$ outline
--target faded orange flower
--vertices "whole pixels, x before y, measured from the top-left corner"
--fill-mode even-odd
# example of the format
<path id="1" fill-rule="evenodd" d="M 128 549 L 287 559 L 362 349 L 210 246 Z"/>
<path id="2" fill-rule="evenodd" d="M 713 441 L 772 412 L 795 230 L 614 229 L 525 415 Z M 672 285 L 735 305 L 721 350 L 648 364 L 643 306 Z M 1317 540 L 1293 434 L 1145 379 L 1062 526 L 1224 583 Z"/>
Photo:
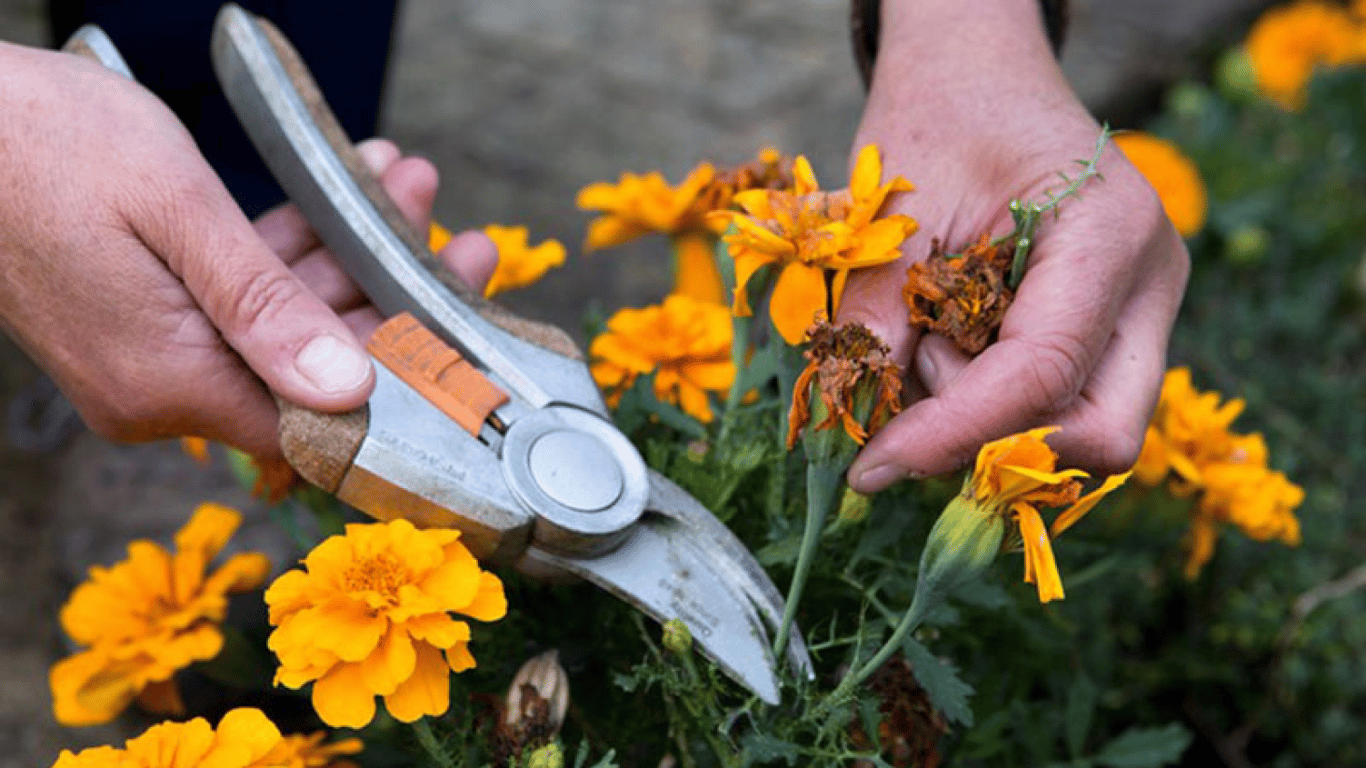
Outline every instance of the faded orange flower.
<path id="1" fill-rule="evenodd" d="M 807 335 L 809 347 L 802 353 L 808 362 L 795 383 L 786 442 L 789 451 L 793 448 L 801 431 L 809 426 L 811 430 L 829 430 L 841 427 L 850 440 L 860 445 L 900 410 L 901 370 L 889 357 L 889 348 L 865 326 L 858 322 L 835 325 L 822 321 L 810 327 Z M 813 409 L 822 419 L 811 426 Z"/>
<path id="2" fill-rule="evenodd" d="M 739 316 L 751 314 L 745 286 L 760 268 L 771 265 L 776 271 L 776 280 L 769 303 L 770 318 L 784 339 L 793 346 L 801 341 L 805 330 L 819 317 L 835 317 L 847 278 L 852 270 L 886 263 L 900 256 L 900 244 L 918 228 L 915 220 L 902 214 L 876 218 L 891 194 L 912 190 L 912 184 L 898 176 L 883 184 L 880 151 L 872 144 L 860 151 L 846 191 L 821 192 L 808 161 L 799 155 L 793 166 L 794 184 L 792 190 L 753 190 L 737 193 L 733 199 L 744 212 L 724 211 L 711 214 L 717 225 L 734 226 L 736 230 L 722 237 L 735 264 L 736 284 L 732 310 Z"/>
<path id="3" fill-rule="evenodd" d="M 592 341 L 589 350 L 592 374 L 614 408 L 624 392 L 634 384 L 638 376 L 653 373 L 653 391 L 658 400 L 676 405 L 700 421 L 707 422 L 714 418 L 707 392 L 726 392 L 737 374 L 730 355 L 733 332 L 730 314 L 724 306 L 679 295 L 671 295 L 661 304 L 638 309 L 622 309 L 607 321 L 607 330 Z"/>
<path id="4" fill-rule="evenodd" d="M 1269 99 L 1287 110 L 1298 110 L 1304 106 L 1306 84 L 1318 67 L 1334 67 L 1366 60 L 1366 47 L 1363 43 L 1362 22 L 1342 7 L 1317 0 L 1302 1 L 1269 9 L 1254 23 L 1245 44 L 1259 90 Z"/>
<path id="5" fill-rule="evenodd" d="M 406 723 L 426 715 L 442 715 L 449 706 L 449 673 L 472 668 L 476 662 L 468 650 L 470 625 L 450 617 L 453 612 L 486 622 L 503 617 L 507 607 L 501 582 L 495 575 L 483 571 L 452 529 L 419 530 L 402 518 L 390 522 L 347 525 L 345 534 L 329 537 L 305 557 L 303 570 L 290 570 L 277 579 L 266 592 L 270 623 L 276 627 L 267 643 L 280 660 L 275 683 L 297 689 L 313 681 L 312 702 L 322 721 L 335 727 L 363 727 L 376 713 L 375 696 L 383 696 L 390 715 Z"/>
<path id="6" fill-rule="evenodd" d="M 1058 427 L 1045 427 L 1010 436 L 987 444 L 979 451 L 973 472 L 964 484 L 963 493 L 981 513 L 1002 516 L 1016 525 L 1025 557 L 1024 582 L 1036 584 L 1040 601 L 1045 602 L 1065 597 L 1050 542 L 1082 517 L 1104 496 L 1125 482 L 1130 473 L 1110 476 L 1095 490 L 1082 497 L 1080 479 L 1088 476 L 1085 472 L 1075 469 L 1057 470 L 1057 454 L 1044 441 L 1045 436 L 1058 431 Z M 1046 529 L 1039 511 L 1040 506 L 1056 507 L 1068 505 Z"/>
<path id="7" fill-rule="evenodd" d="M 180 669 L 216 656 L 224 643 L 220 627 L 226 613 L 229 594 L 253 589 L 265 582 L 270 562 L 258 552 L 230 555 L 217 570 L 209 572 L 208 567 L 241 522 L 240 513 L 208 502 L 197 508 L 188 523 L 175 535 L 175 553 L 152 541 L 138 540 L 128 546 L 128 559 L 111 567 L 91 567 L 88 580 L 77 587 L 59 615 L 64 631 L 85 650 L 54 664 L 49 674 L 56 720 L 67 726 L 95 725 L 111 721 L 138 696 L 164 714 L 184 714 L 171 677 Z"/>
<path id="8" fill-rule="evenodd" d="M 487 298 L 505 291 L 530 285 L 538 280 L 551 268 L 563 265 L 566 257 L 566 249 L 558 240 L 549 239 L 533 247 L 529 245 L 527 228 L 523 226 L 508 226 L 489 224 L 482 230 L 496 245 L 498 252 L 498 265 L 484 292 Z"/>
<path id="9" fill-rule="evenodd" d="M 127 741 L 123 749 L 96 747 L 77 752 L 63 751 L 52 768 L 354 768 L 354 763 L 335 761 L 337 756 L 354 754 L 360 751 L 360 740 L 351 739 L 325 745 L 321 743 L 324 734 L 320 733 L 310 737 L 282 736 L 276 726 L 258 709 L 240 707 L 225 714 L 215 730 L 201 717 L 185 722 L 168 722 L 153 726 L 140 735 Z"/>
<path id="10" fill-rule="evenodd" d="M 959 255 L 945 254 L 939 239 L 933 239 L 929 258 L 910 266 L 902 293 L 909 312 L 908 322 L 922 331 L 939 334 L 953 343 L 966 354 L 977 355 L 988 345 L 999 327 L 1013 299 L 1013 293 L 1006 280 L 1015 252 L 1014 242 L 994 243 L 989 234 L 984 234 Z"/>
<path id="11" fill-rule="evenodd" d="M 1183 237 L 1191 237 L 1201 230 L 1205 222 L 1208 206 L 1208 196 L 1205 184 L 1195 164 L 1172 142 L 1141 131 L 1128 131 L 1115 135 L 1114 141 L 1128 159 L 1144 176 L 1157 192 L 1165 212 Z"/>
<path id="12" fill-rule="evenodd" d="M 1185 568 L 1186 578 L 1195 578 L 1212 555 L 1219 528 L 1228 523 L 1236 526 L 1251 538 L 1262 541 L 1275 539 L 1294 547 L 1302 540 L 1299 522 L 1293 513 L 1304 498 L 1301 488 L 1267 466 L 1268 453 L 1262 435 L 1233 433 L 1229 427 L 1246 406 L 1240 398 L 1224 402 L 1218 393 L 1195 390 L 1188 368 L 1173 368 L 1165 375 L 1161 395 L 1134 471 L 1143 484 L 1153 486 L 1164 484 L 1178 498 L 1196 498 L 1188 543 L 1189 553 Z"/>

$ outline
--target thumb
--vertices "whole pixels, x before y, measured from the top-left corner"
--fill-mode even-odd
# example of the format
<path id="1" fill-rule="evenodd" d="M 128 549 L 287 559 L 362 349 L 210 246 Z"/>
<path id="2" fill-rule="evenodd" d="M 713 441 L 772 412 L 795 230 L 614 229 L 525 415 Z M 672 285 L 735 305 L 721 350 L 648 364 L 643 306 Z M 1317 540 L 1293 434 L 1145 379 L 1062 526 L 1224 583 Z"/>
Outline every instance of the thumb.
<path id="1" fill-rule="evenodd" d="M 908 324 L 909 314 L 900 290 L 906 279 L 907 261 L 904 257 L 893 262 L 852 272 L 848 278 L 835 320 L 840 323 L 857 321 L 863 324 L 889 346 L 891 359 L 903 367 L 907 366 L 920 336 L 919 330 Z"/>
<path id="2" fill-rule="evenodd" d="M 160 212 L 132 223 L 145 244 L 168 264 L 225 340 L 270 389 L 287 400 L 316 410 L 343 411 L 358 407 L 367 399 L 375 378 L 368 355 L 346 325 L 296 277 L 258 235 L 211 169 L 202 161 L 169 190 L 165 206 L 142 209 Z"/>

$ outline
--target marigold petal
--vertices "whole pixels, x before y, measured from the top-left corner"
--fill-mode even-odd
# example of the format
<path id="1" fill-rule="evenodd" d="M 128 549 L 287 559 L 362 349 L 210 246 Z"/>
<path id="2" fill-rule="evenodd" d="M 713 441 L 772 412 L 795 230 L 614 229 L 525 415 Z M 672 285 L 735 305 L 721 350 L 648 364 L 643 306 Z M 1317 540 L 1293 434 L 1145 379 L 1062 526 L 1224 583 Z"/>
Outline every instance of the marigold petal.
<path id="1" fill-rule="evenodd" d="M 1082 497 L 1070 507 L 1056 517 L 1050 527 L 1049 534 L 1054 539 L 1069 528 L 1096 505 L 1103 497 L 1125 483 L 1132 473 L 1131 471 L 1110 476 L 1105 479 L 1100 487 Z"/>
<path id="2" fill-rule="evenodd" d="M 449 706 L 449 668 L 440 651 L 425 643 L 416 643 L 416 665 L 413 674 L 392 693 L 385 697 L 386 708 L 395 719 L 408 723 L 414 722 L 424 716 L 438 716 L 444 714 Z"/>
<path id="3" fill-rule="evenodd" d="M 138 689 L 127 664 L 119 665 L 101 651 L 91 650 L 62 659 L 49 669 L 49 681 L 53 702 L 54 718 L 63 726 L 80 727 L 108 723 L 118 716 L 135 698 Z"/>
<path id="4" fill-rule="evenodd" d="M 790 262 L 778 276 L 770 301 L 770 316 L 776 328 L 787 343 L 794 346 L 802 342 L 805 332 L 816 318 L 824 314 L 826 308 L 827 294 L 823 269 Z"/>
<path id="5" fill-rule="evenodd" d="M 484 571 L 480 576 L 477 592 L 472 600 L 462 607 L 455 609 L 460 613 L 480 621 L 489 622 L 503 618 L 507 611 L 507 602 L 503 585 L 500 579 L 494 574 Z"/>
<path id="6" fill-rule="evenodd" d="M 1037 510 L 1026 504 L 1017 504 L 1012 507 L 1016 514 L 1026 558 L 1026 582 L 1035 583 L 1040 602 L 1045 603 L 1057 599 L 1063 599 L 1065 595 L 1052 551 L 1048 535 Z"/>
<path id="7" fill-rule="evenodd" d="M 819 185 L 809 162 L 805 156 L 799 154 L 795 159 L 793 164 L 794 194 L 799 195 L 808 194 L 819 190 Z"/>
<path id="8" fill-rule="evenodd" d="M 460 642 L 445 651 L 445 656 L 449 669 L 457 673 L 465 671 L 476 667 L 476 660 L 469 651 L 466 643 Z"/>
<path id="9" fill-rule="evenodd" d="M 374 650 L 388 627 L 387 619 L 373 615 L 364 603 L 342 596 L 329 599 L 321 604 L 295 613 L 287 620 L 297 632 L 311 637 L 314 644 L 323 649 L 335 654 L 344 661 L 359 661 Z"/>
<path id="10" fill-rule="evenodd" d="M 361 665 L 357 663 L 338 664 L 315 682 L 311 698 L 315 710 L 322 721 L 332 727 L 360 728 L 370 723 L 376 712 L 374 694 L 365 685 Z"/>
<path id="11" fill-rule="evenodd" d="M 465 622 L 456 620 L 444 613 L 413 618 L 404 624 L 404 628 L 414 639 L 428 643 L 440 649 L 449 648 L 455 644 L 468 641 L 471 635 L 470 626 Z"/>
<path id="12" fill-rule="evenodd" d="M 687 232 L 673 237 L 675 260 L 675 281 L 673 293 L 688 296 L 702 302 L 725 303 L 725 290 L 715 259 L 716 237 L 708 232 Z"/>
<path id="13" fill-rule="evenodd" d="M 1212 558 L 1218 533 L 1216 525 L 1208 518 L 1204 516 L 1199 516 L 1192 520 L 1192 525 L 1188 534 L 1188 543 L 1189 551 L 1184 568 L 1184 575 L 1187 580 L 1194 580 L 1207 562 Z"/>
<path id="14" fill-rule="evenodd" d="M 283 738 L 278 728 L 259 709 L 243 707 L 231 710 L 222 717 L 216 728 L 215 741 L 219 748 L 230 745 L 247 759 L 244 763 L 240 763 L 215 760 L 212 754 L 203 764 L 204 768 L 220 765 L 224 768 L 255 762 L 269 753 Z"/>
<path id="15" fill-rule="evenodd" d="M 416 660 L 414 645 L 407 632 L 395 628 L 387 632 L 374 651 L 360 662 L 362 674 L 365 684 L 370 690 L 379 695 L 387 695 L 394 692 L 400 683 L 408 678 L 414 671 Z"/>
<path id="16" fill-rule="evenodd" d="M 240 513 L 225 506 L 213 503 L 203 503 L 196 508 L 187 524 L 176 533 L 175 542 L 177 549 L 182 552 L 197 552 L 202 554 L 206 561 L 213 558 L 222 548 L 240 525 L 242 517 Z"/>
<path id="17" fill-rule="evenodd" d="M 736 286 L 734 292 L 732 310 L 737 317 L 746 317 L 752 314 L 748 298 L 748 282 L 759 269 L 775 262 L 776 258 L 767 253 L 746 251 L 734 257 L 734 265 L 736 280 Z"/>
<path id="18" fill-rule="evenodd" d="M 456 542 L 445 548 L 445 562 L 430 572 L 417 585 L 424 594 L 437 600 L 445 610 L 459 610 L 474 599 L 478 590 L 481 572 L 477 561 L 463 544 Z"/>
<path id="19" fill-rule="evenodd" d="M 271 567 L 270 561 L 264 554 L 252 552 L 248 553 L 238 553 L 231 556 L 211 575 L 203 583 L 201 590 L 208 593 L 234 593 L 252 590 L 261 586 L 269 575 Z"/>
<path id="20" fill-rule="evenodd" d="M 135 766 L 139 768 L 198 768 L 212 752 L 216 745 L 213 728 L 202 718 L 195 718 L 185 723 L 168 722 L 153 726 L 125 744 L 125 763 L 120 763 L 120 768 Z"/>
<path id="21" fill-rule="evenodd" d="M 314 602 L 311 595 L 312 579 L 308 573 L 297 569 L 287 571 L 276 578 L 264 593 L 264 600 L 269 608 L 269 622 L 274 625 L 280 625 L 285 617 L 305 608 Z"/>

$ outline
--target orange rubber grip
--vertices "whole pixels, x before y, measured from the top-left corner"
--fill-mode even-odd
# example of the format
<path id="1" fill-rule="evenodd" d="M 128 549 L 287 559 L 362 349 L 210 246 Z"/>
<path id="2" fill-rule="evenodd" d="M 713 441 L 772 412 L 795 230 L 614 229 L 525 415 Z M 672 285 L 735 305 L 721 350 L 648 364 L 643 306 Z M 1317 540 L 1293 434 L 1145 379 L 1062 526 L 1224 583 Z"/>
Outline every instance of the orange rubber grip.
<path id="1" fill-rule="evenodd" d="M 390 318 L 374 332 L 367 346 L 370 353 L 387 368 L 440 410 L 459 424 L 473 436 L 477 437 L 483 424 L 494 409 L 508 402 L 509 397 L 455 350 L 426 328 L 412 315 L 405 312 Z"/>

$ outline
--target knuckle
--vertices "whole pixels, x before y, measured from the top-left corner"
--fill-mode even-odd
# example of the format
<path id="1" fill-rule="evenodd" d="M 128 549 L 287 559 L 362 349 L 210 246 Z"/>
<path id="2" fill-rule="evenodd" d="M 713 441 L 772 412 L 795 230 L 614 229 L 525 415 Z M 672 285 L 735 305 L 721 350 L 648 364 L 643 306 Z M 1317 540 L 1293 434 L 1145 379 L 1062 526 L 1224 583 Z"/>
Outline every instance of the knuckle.
<path id="1" fill-rule="evenodd" d="M 1084 384 L 1089 367 L 1086 363 L 1087 355 L 1082 344 L 1075 339 L 1060 335 L 1053 335 L 1027 341 L 1024 385 L 1029 404 L 1034 412 L 1040 414 L 1050 414 L 1062 412 L 1076 399 Z"/>
<path id="2" fill-rule="evenodd" d="M 226 305 L 219 314 L 228 326 L 224 330 L 234 334 L 243 334 L 263 323 L 269 323 L 299 297 L 301 290 L 293 274 L 285 270 L 261 269 L 243 278 L 227 291 L 225 298 Z"/>

